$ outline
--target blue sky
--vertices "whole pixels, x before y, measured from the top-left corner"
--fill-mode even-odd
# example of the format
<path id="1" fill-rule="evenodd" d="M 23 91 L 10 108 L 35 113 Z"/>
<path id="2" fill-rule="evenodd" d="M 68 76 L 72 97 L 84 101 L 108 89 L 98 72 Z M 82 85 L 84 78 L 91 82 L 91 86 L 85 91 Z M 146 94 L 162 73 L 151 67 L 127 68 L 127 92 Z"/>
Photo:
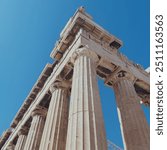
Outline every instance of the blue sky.
<path id="1" fill-rule="evenodd" d="M 130 59 L 137 63 L 141 64 L 144 68 L 148 68 L 150 62 L 149 53 L 149 1 L 143 0 L 138 1 L 130 0 L 98 0 L 96 1 L 86 0 L 29 0 L 0 0 L 0 95 L 1 93 L 0 100 L 1 103 L 0 108 L 0 134 L 11 125 L 10 123 L 40 74 L 47 62 L 53 62 L 49 55 L 53 48 L 56 41 L 59 37 L 61 31 L 69 19 L 79 6 L 84 6 L 87 12 L 92 15 L 95 21 L 111 33 L 122 40 L 124 44 L 120 51 L 126 55 Z M 115 103 L 115 98 L 112 89 L 104 86 L 103 81 L 99 81 L 99 86 L 101 99 L 107 135 L 107 138 L 111 140 L 118 145 L 122 147 L 122 143 Z M 149 123 L 149 108 L 144 108 L 147 118 Z"/>

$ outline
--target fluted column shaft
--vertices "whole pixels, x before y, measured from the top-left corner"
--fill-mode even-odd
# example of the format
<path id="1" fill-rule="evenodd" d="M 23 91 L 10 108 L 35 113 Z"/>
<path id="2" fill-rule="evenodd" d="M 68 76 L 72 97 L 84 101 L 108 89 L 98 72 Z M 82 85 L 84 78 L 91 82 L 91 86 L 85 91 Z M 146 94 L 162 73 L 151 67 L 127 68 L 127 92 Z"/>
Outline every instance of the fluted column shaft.
<path id="1" fill-rule="evenodd" d="M 24 148 L 27 137 L 27 133 L 28 131 L 27 130 L 29 129 L 25 129 L 23 128 L 19 131 L 18 135 L 18 139 L 15 147 L 15 150 L 23 150 Z"/>
<path id="2" fill-rule="evenodd" d="M 121 126 L 122 130 L 122 134 L 124 139 L 125 145 L 125 149 L 130 150 L 149 150 L 149 129 L 148 124 L 145 117 L 144 113 L 141 108 L 140 102 L 139 98 L 140 99 L 136 93 L 133 83 L 131 79 L 124 77 L 120 77 L 122 78 L 118 78 L 113 87 L 115 92 L 117 103 L 118 108 L 118 112 L 120 119 Z"/>
<path id="3" fill-rule="evenodd" d="M 6 150 L 14 150 L 15 149 L 15 145 L 11 142 L 8 146 Z"/>
<path id="4" fill-rule="evenodd" d="M 42 135 L 44 125 L 45 121 L 46 110 L 37 110 L 39 109 L 35 110 L 32 114 L 33 120 L 32 118 L 31 126 L 29 130 L 26 142 L 24 149 L 25 150 L 38 150 L 39 148 L 40 143 Z"/>
<path id="5" fill-rule="evenodd" d="M 99 95 L 97 82 L 96 77 L 96 66 L 97 56 L 92 56 L 91 52 L 87 51 L 88 50 L 84 50 L 80 52 L 79 52 L 74 64 L 74 70 L 72 88 L 70 105 L 69 120 L 68 126 L 67 139 L 66 150 L 107 150 L 107 146 L 106 141 L 104 125 L 103 121 L 102 114 L 100 99 Z M 96 57 L 96 60 L 94 60 L 94 57 Z"/>
<path id="6" fill-rule="evenodd" d="M 68 99 L 68 88 L 64 86 L 63 87 L 63 82 L 59 83 L 55 83 L 51 88 L 52 96 L 49 107 L 45 125 L 44 130 L 42 137 L 40 146 L 40 150 L 65 150 L 66 137 L 67 131 L 68 113 L 69 102 Z M 59 84 L 61 85 L 58 85 Z"/>

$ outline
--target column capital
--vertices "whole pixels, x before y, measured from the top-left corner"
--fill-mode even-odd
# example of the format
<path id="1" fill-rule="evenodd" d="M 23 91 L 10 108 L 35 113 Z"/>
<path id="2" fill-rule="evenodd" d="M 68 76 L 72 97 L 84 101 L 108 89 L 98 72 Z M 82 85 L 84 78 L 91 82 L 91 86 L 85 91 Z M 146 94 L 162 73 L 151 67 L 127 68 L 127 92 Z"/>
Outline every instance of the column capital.
<path id="1" fill-rule="evenodd" d="M 47 109 L 46 108 L 41 106 L 38 106 L 32 111 L 31 116 L 33 117 L 37 115 L 42 116 L 40 117 L 45 117 L 47 113 Z"/>
<path id="2" fill-rule="evenodd" d="M 14 142 L 10 142 L 7 148 L 7 150 L 14 150 L 15 146 L 13 143 Z"/>
<path id="3" fill-rule="evenodd" d="M 74 68 L 71 93 L 71 97 L 69 114 L 68 125 L 68 129 L 66 145 L 66 150 L 69 150 L 74 149 L 72 150 L 81 149 L 92 149 L 107 150 L 107 146 L 104 126 L 101 107 L 96 76 L 96 63 L 98 63 L 98 57 L 95 52 L 94 52 L 87 47 L 85 46 L 83 47 L 78 49 L 73 53 Z M 84 139 L 83 137 L 84 134 Z M 75 138 L 70 138 L 73 137 Z"/>
<path id="4" fill-rule="evenodd" d="M 113 85 L 119 81 L 122 80 L 126 79 L 127 80 L 131 80 L 133 83 L 135 81 L 135 77 L 131 74 L 125 71 L 122 70 L 118 72 L 112 75 L 111 74 L 111 78 L 110 76 L 112 83 L 113 81 Z"/>
<path id="5" fill-rule="evenodd" d="M 24 126 L 22 126 L 20 130 L 18 132 L 18 136 L 23 135 L 27 135 L 28 133 L 28 127 Z"/>
<path id="6" fill-rule="evenodd" d="M 69 81 L 61 80 L 56 80 L 50 87 L 50 91 L 52 94 L 55 90 L 60 88 L 61 89 L 68 89 L 70 86 L 71 85 Z"/>
<path id="7" fill-rule="evenodd" d="M 31 122 L 29 131 L 27 137 L 24 147 L 24 150 L 39 150 L 39 147 L 42 135 L 43 129 L 45 122 L 45 118 L 47 110 L 47 109 L 43 107 L 38 105 L 33 111 L 31 114 L 32 118 L 32 122 Z"/>
<path id="8" fill-rule="evenodd" d="M 118 114 L 121 127 L 121 130 L 126 149 L 131 150 L 148 150 L 149 148 L 149 127 L 142 109 L 140 104 L 139 102 L 141 98 L 139 98 L 136 92 L 135 88 L 133 84 L 135 78 L 126 72 L 120 71 L 116 74 L 115 81 L 113 81 L 113 87 L 115 94 L 117 105 Z"/>
<path id="9" fill-rule="evenodd" d="M 99 60 L 99 59 L 96 53 L 89 48 L 88 45 L 86 45 L 80 48 L 76 49 L 76 51 L 72 54 L 71 61 L 73 63 L 81 56 L 86 56 L 92 59 L 93 60 L 95 61 L 93 62 L 98 62 Z"/>

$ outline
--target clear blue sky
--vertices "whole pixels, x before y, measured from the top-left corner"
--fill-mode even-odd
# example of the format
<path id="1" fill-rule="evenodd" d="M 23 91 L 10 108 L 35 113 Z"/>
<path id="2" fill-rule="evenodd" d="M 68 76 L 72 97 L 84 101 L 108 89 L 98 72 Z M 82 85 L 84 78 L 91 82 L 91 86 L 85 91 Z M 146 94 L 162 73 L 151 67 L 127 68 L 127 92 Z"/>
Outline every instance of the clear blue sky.
<path id="1" fill-rule="evenodd" d="M 69 19 L 80 5 L 85 7 L 87 12 L 91 14 L 96 22 L 104 28 L 122 40 L 124 44 L 120 51 L 126 55 L 130 59 L 140 64 L 146 69 L 149 65 L 149 1 L 145 0 L 133 1 L 135 0 L 98 0 L 96 1 L 86 0 L 29 0 L 0 0 L 0 96 L 0 134 L 9 127 L 10 123 L 40 74 L 47 62 L 54 62 L 48 57 L 53 48 L 56 41 L 59 37 L 59 34 Z M 122 147 L 122 143 L 116 109 L 115 102 L 115 98 L 112 90 L 104 86 L 102 81 L 99 81 L 99 86 L 107 134 L 107 138 L 111 140 L 118 145 Z M 149 110 L 147 107 L 145 111 L 149 123 Z"/>

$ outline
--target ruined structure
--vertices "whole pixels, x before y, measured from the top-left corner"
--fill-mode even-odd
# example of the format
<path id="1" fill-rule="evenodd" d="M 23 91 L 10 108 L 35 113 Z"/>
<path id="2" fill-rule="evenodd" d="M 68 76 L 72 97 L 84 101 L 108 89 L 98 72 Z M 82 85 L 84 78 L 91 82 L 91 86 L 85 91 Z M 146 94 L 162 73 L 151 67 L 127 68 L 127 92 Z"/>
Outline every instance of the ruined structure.
<path id="1" fill-rule="evenodd" d="M 113 88 L 116 98 L 118 113 L 124 144 L 124 149 L 131 150 L 149 150 L 149 128 L 143 112 L 141 108 L 141 102 L 148 106 L 150 102 L 149 99 L 149 74 L 139 65 L 132 62 L 125 56 L 119 52 L 119 48 L 122 46 L 122 42 L 114 36 L 109 33 L 93 21 L 91 16 L 85 12 L 81 6 L 76 12 L 72 18 L 70 19 L 60 35 L 60 38 L 56 44 L 50 56 L 55 60 L 53 64 L 47 64 L 40 76 L 19 110 L 12 122 L 9 129 L 3 134 L 0 140 L 0 148 L 3 150 L 73 150 L 107 150 L 107 143 L 99 94 L 97 82 L 97 76 L 104 80 L 105 85 Z"/>

